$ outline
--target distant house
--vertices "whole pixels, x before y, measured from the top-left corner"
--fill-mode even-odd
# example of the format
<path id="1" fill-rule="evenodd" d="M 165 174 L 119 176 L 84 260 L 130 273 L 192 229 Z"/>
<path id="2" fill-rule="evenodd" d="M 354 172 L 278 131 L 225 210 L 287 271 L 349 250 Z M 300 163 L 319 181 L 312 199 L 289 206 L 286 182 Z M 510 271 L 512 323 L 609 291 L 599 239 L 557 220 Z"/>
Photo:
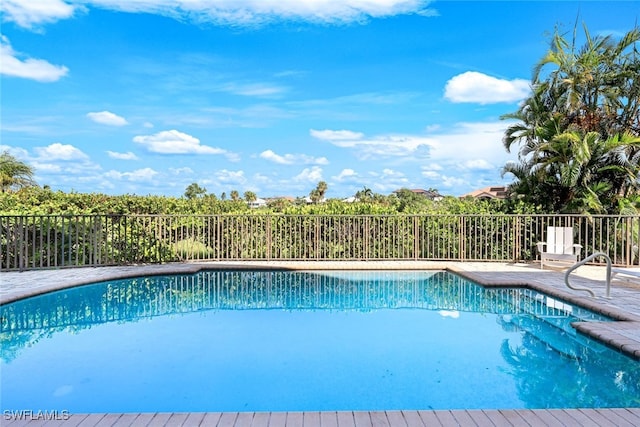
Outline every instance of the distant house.
<path id="1" fill-rule="evenodd" d="M 250 208 L 258 208 L 267 206 L 267 201 L 264 199 L 260 198 L 256 198 L 256 200 L 247 203 Z"/>
<path id="2" fill-rule="evenodd" d="M 423 196 L 431 200 L 436 201 L 442 200 L 444 197 L 437 190 L 433 189 L 426 190 L 424 189 L 401 189 L 410 191 L 415 194 Z M 402 190 L 397 190 L 393 193 L 397 193 Z"/>
<path id="3" fill-rule="evenodd" d="M 460 196 L 460 198 L 471 197 L 478 199 L 482 199 L 486 200 L 491 199 L 505 199 L 507 195 L 507 187 L 503 186 L 494 186 L 490 187 L 486 187 L 482 189 L 472 191 L 472 192 Z"/>
<path id="4" fill-rule="evenodd" d="M 306 204 L 312 204 L 314 203 L 311 197 L 307 196 L 303 198 Z M 318 203 L 324 203 L 326 202 L 326 198 L 323 197 L 323 198 L 318 201 Z"/>

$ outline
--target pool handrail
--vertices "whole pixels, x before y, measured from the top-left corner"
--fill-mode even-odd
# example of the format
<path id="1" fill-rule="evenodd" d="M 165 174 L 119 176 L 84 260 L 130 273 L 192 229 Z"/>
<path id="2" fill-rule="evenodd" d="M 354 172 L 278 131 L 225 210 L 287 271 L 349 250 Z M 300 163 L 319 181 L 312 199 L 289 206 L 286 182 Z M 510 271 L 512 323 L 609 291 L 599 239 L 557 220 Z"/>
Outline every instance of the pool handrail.
<path id="1" fill-rule="evenodd" d="M 565 277 L 564 279 L 566 286 L 573 290 L 582 291 L 588 292 L 592 298 L 596 296 L 594 292 L 591 289 L 573 286 L 569 283 L 569 276 L 571 272 L 590 261 L 598 257 L 604 257 L 607 265 L 606 270 L 606 279 L 605 277 L 606 289 L 605 298 L 610 298 L 611 275 L 612 263 L 610 258 L 607 253 L 601 252 L 595 252 L 582 260 L 578 262 L 568 269 L 565 273 Z"/>

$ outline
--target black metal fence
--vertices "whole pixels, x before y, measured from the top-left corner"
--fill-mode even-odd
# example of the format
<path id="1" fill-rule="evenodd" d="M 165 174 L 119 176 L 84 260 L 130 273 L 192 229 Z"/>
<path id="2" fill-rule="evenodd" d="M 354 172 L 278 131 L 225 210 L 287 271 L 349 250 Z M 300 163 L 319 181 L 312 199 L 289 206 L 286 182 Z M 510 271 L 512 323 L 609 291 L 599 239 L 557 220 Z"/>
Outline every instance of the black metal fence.
<path id="1" fill-rule="evenodd" d="M 598 251 L 607 252 L 615 265 L 626 266 L 638 264 L 638 248 L 640 244 L 640 216 L 528 215 L 308 215 L 255 215 L 68 215 L 40 215 L 0 216 L 0 254 L 2 270 L 13 270 L 64 267 L 118 265 L 183 261 L 228 260 L 394 260 L 529 261 L 537 259 L 536 243 L 545 240 L 547 226 L 573 227 L 574 242 L 583 245 L 582 256 Z"/>

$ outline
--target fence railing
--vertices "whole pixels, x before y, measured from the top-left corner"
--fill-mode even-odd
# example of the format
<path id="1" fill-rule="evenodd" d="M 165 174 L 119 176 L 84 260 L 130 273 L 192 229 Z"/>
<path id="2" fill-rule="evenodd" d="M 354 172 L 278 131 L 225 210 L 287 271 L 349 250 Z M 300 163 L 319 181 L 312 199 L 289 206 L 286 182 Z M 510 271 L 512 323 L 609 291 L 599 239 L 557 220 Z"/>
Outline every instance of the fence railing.
<path id="1" fill-rule="evenodd" d="M 2 270 L 12 270 L 80 266 L 95 266 L 182 261 L 231 260 L 392 260 L 529 261 L 537 259 L 536 243 L 545 240 L 547 226 L 564 226 L 574 228 L 574 241 L 584 246 L 582 256 L 598 251 L 608 253 L 615 265 L 626 266 L 638 264 L 638 248 L 640 244 L 640 216 L 523 215 L 278 215 L 251 215 L 88 215 L 0 216 L 0 254 Z"/>

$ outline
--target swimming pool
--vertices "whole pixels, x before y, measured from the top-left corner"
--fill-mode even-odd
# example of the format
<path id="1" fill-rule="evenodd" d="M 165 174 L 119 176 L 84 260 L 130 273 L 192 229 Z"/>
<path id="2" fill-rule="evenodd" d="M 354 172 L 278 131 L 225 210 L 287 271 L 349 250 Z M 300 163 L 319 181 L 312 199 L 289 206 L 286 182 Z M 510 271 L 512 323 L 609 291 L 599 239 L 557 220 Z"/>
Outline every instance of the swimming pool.
<path id="1" fill-rule="evenodd" d="M 640 407 L 640 363 L 575 332 L 570 323 L 576 321 L 608 321 L 602 316 L 536 292 L 520 288 L 485 288 L 446 272 L 330 272 L 206 271 L 193 275 L 163 276 L 112 281 L 51 293 L 1 306 L 1 404 L 3 410 L 67 410 L 71 412 L 289 411 L 344 410 L 621 407 Z"/>

